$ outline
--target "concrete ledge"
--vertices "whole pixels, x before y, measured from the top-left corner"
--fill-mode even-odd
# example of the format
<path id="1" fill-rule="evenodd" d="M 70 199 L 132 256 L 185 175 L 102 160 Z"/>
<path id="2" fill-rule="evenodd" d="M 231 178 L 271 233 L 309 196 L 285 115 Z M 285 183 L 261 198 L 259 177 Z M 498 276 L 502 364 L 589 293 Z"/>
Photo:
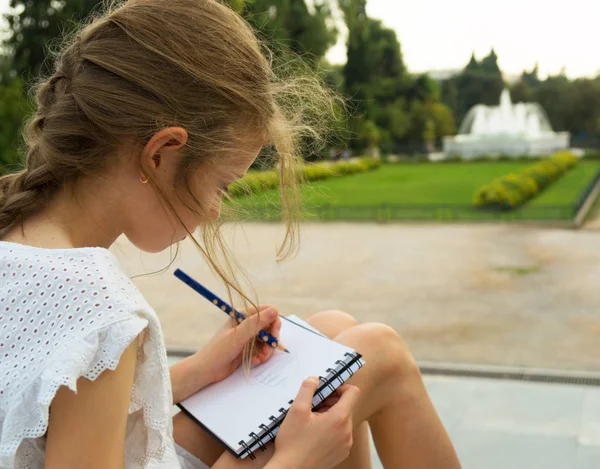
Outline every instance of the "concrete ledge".
<path id="1" fill-rule="evenodd" d="M 591 386 L 600 386 L 600 372 L 593 372 L 582 370 L 571 370 L 500 366 L 465 364 L 426 362 L 419 361 L 419 366 L 423 375 L 434 375 L 496 379 L 548 383 L 554 383 L 569 384 Z"/>
<path id="2" fill-rule="evenodd" d="M 575 217 L 573 221 L 574 225 L 578 228 L 584 223 L 589 212 L 593 206 L 596 200 L 600 194 L 600 181 L 598 181 L 593 189 L 583 204 L 581 208 Z"/>
<path id="3" fill-rule="evenodd" d="M 582 370 L 571 370 L 500 366 L 471 364 L 463 364 L 439 362 L 417 361 L 422 375 L 431 375 L 478 378 L 534 382 L 567 384 L 600 387 L 600 372 L 593 372 Z M 185 348 L 169 348 L 166 355 L 182 358 L 192 355 L 196 350 Z"/>

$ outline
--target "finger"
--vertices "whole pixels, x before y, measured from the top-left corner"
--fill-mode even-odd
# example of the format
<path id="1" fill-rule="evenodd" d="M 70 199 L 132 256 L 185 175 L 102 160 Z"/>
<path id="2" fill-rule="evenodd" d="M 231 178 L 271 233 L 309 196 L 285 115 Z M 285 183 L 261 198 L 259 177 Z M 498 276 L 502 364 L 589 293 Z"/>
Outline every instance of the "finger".
<path id="1" fill-rule="evenodd" d="M 253 306 L 251 306 L 247 309 L 240 309 L 239 311 L 243 313 L 247 316 L 255 315 L 257 311 L 257 309 Z M 258 308 L 258 312 L 262 312 L 266 310 L 271 308 L 276 309 L 273 305 L 267 304 L 265 305 L 259 305 Z"/>
<path id="2" fill-rule="evenodd" d="M 341 396 L 340 396 L 338 401 L 332 408 L 332 412 L 337 412 L 346 415 L 351 414 L 360 396 L 360 390 L 358 387 L 346 384 L 340 387 Z"/>
<path id="3" fill-rule="evenodd" d="M 270 347 L 265 344 L 261 342 L 257 344 L 255 356 L 259 361 L 260 363 L 264 362 L 270 358 L 270 353 L 269 355 L 270 349 L 269 351 Z"/>
<path id="4" fill-rule="evenodd" d="M 279 316 L 278 316 L 276 320 L 270 325 L 270 329 L 269 331 L 273 337 L 274 337 L 279 340 L 281 327 L 282 327 L 282 322 Z"/>
<path id="5" fill-rule="evenodd" d="M 248 340 L 255 336 L 259 331 L 261 329 L 265 329 L 279 317 L 276 309 L 271 308 L 249 317 L 240 324 L 237 329 L 243 339 L 244 340 Z"/>
<path id="6" fill-rule="evenodd" d="M 314 395 L 318 387 L 319 383 L 319 379 L 315 377 L 311 377 L 304 380 L 298 393 L 290 409 L 292 411 L 303 412 L 312 412 L 312 403 Z"/>
<path id="7" fill-rule="evenodd" d="M 276 320 L 270 325 L 268 330 L 271 335 L 278 340 L 279 340 L 280 331 L 281 327 L 281 320 L 279 315 Z M 264 352 L 264 357 L 262 357 L 262 360 L 265 361 L 267 360 L 275 353 L 276 347 L 271 346 L 270 343 L 264 343 L 264 347 L 262 348 L 262 352 Z"/>
<path id="8" fill-rule="evenodd" d="M 218 330 L 217 334 L 224 332 L 237 326 L 237 322 L 232 318 L 230 317 L 226 319 L 226 320 L 221 326 Z"/>

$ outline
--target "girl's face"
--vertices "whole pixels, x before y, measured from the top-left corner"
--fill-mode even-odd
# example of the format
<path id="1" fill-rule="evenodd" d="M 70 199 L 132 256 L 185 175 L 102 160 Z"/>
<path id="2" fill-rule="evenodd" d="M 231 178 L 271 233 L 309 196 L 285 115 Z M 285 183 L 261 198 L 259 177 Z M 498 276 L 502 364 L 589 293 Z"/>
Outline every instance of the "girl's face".
<path id="1" fill-rule="evenodd" d="M 172 215 L 170 208 L 163 203 L 150 182 L 145 184 L 138 180 L 132 182 L 138 195 L 133 197 L 135 207 L 128 207 L 128 213 L 134 213 L 125 234 L 134 245 L 146 252 L 160 252 L 175 243 L 184 240 L 188 231 L 192 233 L 204 222 L 218 220 L 223 196 L 227 189 L 234 181 L 243 177 L 256 158 L 263 144 L 247 143 L 243 147 L 219 156 L 214 161 L 205 163 L 186 176 L 189 182 L 189 190 L 184 181 L 177 177 L 179 165 L 182 159 L 180 152 L 173 149 L 161 151 L 159 160 L 155 157 L 151 160 L 156 166 L 154 175 L 177 216 Z"/>

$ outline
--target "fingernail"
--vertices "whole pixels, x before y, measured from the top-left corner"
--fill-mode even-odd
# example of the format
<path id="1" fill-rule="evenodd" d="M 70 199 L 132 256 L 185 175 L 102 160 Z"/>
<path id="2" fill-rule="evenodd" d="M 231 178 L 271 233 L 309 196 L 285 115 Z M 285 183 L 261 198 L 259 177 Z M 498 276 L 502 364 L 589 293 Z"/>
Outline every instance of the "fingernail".
<path id="1" fill-rule="evenodd" d="M 277 313 L 275 309 L 273 308 L 271 308 L 266 311 L 267 317 L 269 319 L 275 319 L 275 318 L 277 315 Z"/>

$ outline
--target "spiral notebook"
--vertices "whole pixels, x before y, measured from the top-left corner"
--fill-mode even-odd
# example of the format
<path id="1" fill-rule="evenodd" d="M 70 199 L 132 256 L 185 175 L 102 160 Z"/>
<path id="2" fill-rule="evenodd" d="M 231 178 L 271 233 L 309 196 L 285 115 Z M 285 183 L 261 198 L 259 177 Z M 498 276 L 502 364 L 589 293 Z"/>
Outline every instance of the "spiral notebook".
<path id="1" fill-rule="evenodd" d="M 282 317 L 281 340 L 292 353 L 287 353 L 277 350 L 271 359 L 251 370 L 249 378 L 245 377 L 241 368 L 223 381 L 209 386 L 178 404 L 179 408 L 222 443 L 226 449 L 239 458 L 253 457 L 256 450 L 263 449 L 265 444 L 275 438 L 279 427 L 299 390 L 303 380 L 310 376 L 320 376 L 320 383 L 313 400 L 313 408 L 319 404 L 364 365 L 360 354 L 350 348 L 329 339 L 295 316 Z"/>

